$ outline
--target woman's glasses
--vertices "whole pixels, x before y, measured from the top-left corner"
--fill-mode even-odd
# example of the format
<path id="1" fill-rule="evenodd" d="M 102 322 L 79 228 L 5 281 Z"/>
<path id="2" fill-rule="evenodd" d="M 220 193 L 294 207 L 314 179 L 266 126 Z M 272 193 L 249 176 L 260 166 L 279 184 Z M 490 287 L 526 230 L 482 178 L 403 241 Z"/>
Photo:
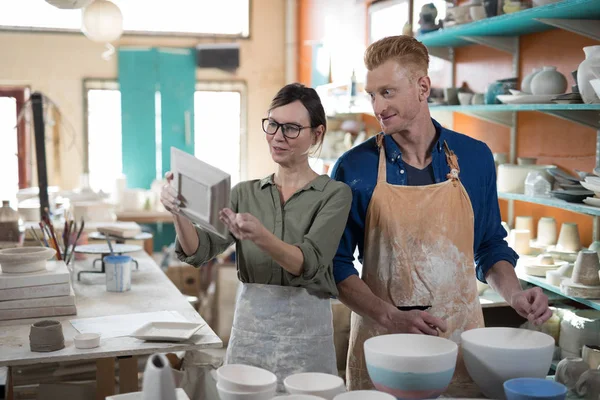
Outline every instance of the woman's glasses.
<path id="1" fill-rule="evenodd" d="M 298 137 L 302 129 L 313 128 L 309 126 L 304 127 L 295 124 L 287 123 L 281 124 L 267 118 L 263 118 L 262 123 L 263 131 L 269 135 L 275 135 L 280 127 L 285 138 L 294 139 Z"/>

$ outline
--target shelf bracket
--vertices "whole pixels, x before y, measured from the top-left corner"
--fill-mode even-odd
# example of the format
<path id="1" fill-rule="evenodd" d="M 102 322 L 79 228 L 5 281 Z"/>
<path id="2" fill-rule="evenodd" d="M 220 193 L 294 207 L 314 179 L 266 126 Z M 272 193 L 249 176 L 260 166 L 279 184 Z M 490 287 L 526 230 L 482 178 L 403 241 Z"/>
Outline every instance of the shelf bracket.
<path id="1" fill-rule="evenodd" d="M 429 54 L 438 58 L 442 59 L 446 61 L 451 62 L 453 61 L 453 48 L 449 47 L 429 47 L 428 50 Z"/>
<path id="2" fill-rule="evenodd" d="M 461 36 L 461 38 L 465 40 L 473 43 L 478 44 L 508 53 L 512 55 L 518 54 L 519 46 L 518 37 L 514 36 L 509 37 L 503 36 Z"/>
<path id="3" fill-rule="evenodd" d="M 568 31 L 596 40 L 600 40 L 600 23 L 598 20 L 576 19 L 556 19 L 536 18 L 534 19 L 542 23 Z"/>
<path id="4" fill-rule="evenodd" d="M 541 112 L 582 125 L 596 129 L 600 129 L 600 112 L 593 110 L 544 110 L 539 112 Z"/>

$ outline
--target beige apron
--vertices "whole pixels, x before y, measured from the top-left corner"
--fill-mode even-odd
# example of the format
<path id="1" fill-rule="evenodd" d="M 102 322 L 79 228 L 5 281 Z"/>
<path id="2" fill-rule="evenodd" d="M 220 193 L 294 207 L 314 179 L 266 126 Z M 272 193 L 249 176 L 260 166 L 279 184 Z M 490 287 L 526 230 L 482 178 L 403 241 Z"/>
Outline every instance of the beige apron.
<path id="1" fill-rule="evenodd" d="M 446 158 L 451 170 L 445 182 L 424 186 L 404 186 L 388 184 L 386 178 L 386 158 L 382 133 L 376 138 L 380 151 L 377 183 L 367 211 L 366 220 L 364 255 L 362 278 L 376 296 L 396 306 L 433 306 L 428 311 L 434 316 L 447 319 L 448 331 L 439 335 L 448 338 L 459 344 L 461 333 L 466 330 L 485 326 L 477 292 L 473 250 L 474 236 L 474 216 L 471 203 L 466 191 L 458 178 L 459 168 L 456 155 L 444 144 Z M 390 333 L 383 327 L 354 313 L 351 320 L 350 346 L 348 356 L 347 378 L 349 390 L 372 389 L 373 385 L 366 369 L 363 346 L 365 340 L 374 336 Z M 448 394 L 461 397 L 475 397 L 479 395 L 478 390 L 469 377 L 459 351 L 456 370 Z"/>

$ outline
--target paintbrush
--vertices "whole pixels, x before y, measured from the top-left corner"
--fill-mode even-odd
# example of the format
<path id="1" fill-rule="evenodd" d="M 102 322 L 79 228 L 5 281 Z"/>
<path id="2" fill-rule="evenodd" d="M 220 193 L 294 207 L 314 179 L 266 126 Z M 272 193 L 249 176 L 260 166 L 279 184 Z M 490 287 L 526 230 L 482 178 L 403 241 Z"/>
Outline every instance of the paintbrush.
<path id="1" fill-rule="evenodd" d="M 46 247 L 53 247 L 49 245 L 49 243 L 46 238 L 46 233 L 45 235 L 44 227 L 42 222 L 39 222 L 39 226 L 41 230 L 42 237 Z"/>
<path id="2" fill-rule="evenodd" d="M 34 238 L 39 243 L 41 247 L 47 247 L 47 242 L 46 245 L 44 244 L 35 231 L 36 230 L 32 227 L 30 227 L 32 234 L 32 235 Z"/>
<path id="3" fill-rule="evenodd" d="M 54 242 L 56 246 L 57 253 L 58 259 L 60 262 L 62 259 L 62 255 L 60 250 L 59 243 L 56 237 L 55 233 L 54 228 L 48 216 L 46 214 L 45 219 L 46 225 L 47 225 L 50 231 L 51 237 Z"/>
<path id="4" fill-rule="evenodd" d="M 85 223 L 84 222 L 83 217 L 81 220 L 81 225 L 77 235 L 74 241 L 73 240 L 70 256 L 68 262 L 69 263 L 70 263 L 74 255 L 75 251 L 75 247 L 83 231 Z M 77 229 L 76 224 L 75 222 L 75 227 L 74 231 Z"/>

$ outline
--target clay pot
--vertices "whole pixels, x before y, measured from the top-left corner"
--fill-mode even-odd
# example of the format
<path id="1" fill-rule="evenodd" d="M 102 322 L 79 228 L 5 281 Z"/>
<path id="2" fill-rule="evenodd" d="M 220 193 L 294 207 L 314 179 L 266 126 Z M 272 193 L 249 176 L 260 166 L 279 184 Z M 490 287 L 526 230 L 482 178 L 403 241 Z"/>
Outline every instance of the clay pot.
<path id="1" fill-rule="evenodd" d="M 172 369 L 168 360 L 164 354 L 154 354 L 148 358 L 143 377 L 143 381 L 142 400 L 176 400 L 177 397 Z"/>
<path id="2" fill-rule="evenodd" d="M 59 321 L 49 320 L 44 320 L 35 323 L 31 326 L 29 338 L 30 340 L 30 350 L 33 352 L 50 352 L 59 350 L 64 348 L 64 338 L 61 324 Z"/>
<path id="3" fill-rule="evenodd" d="M 600 277 L 599 273 L 600 269 L 600 261 L 596 252 L 588 250 L 581 250 L 578 255 L 574 266 L 572 278 L 574 283 L 589 286 L 600 286 Z"/>
<path id="4" fill-rule="evenodd" d="M 531 90 L 534 95 L 553 95 L 562 94 L 566 91 L 568 84 L 566 77 L 561 73 L 557 71 L 556 67 L 550 66 L 544 66 L 542 71 L 537 73 L 531 80 Z"/>
<path id="5" fill-rule="evenodd" d="M 557 366 L 555 374 L 555 381 L 564 385 L 570 390 L 574 390 L 582 374 L 588 370 L 589 368 L 588 364 L 581 358 L 577 358 L 567 357 L 560 361 Z"/>

